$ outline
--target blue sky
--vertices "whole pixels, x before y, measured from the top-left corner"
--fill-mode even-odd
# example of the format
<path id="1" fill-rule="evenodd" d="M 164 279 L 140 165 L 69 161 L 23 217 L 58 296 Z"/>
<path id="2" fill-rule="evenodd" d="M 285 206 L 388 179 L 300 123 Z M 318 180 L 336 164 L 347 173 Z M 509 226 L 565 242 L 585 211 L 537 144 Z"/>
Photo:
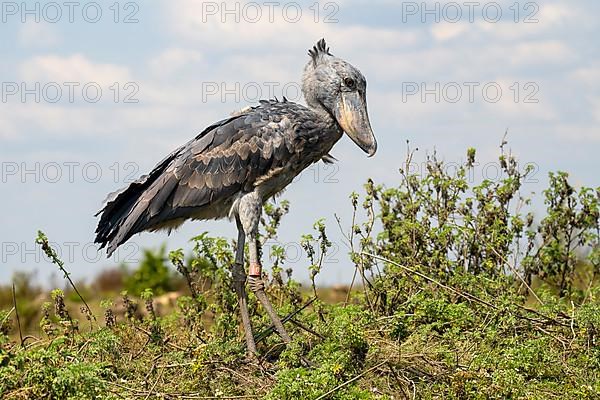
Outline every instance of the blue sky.
<path id="1" fill-rule="evenodd" d="M 132 238 L 132 245 L 109 261 L 97 254 L 91 244 L 96 221 L 93 216 L 106 194 L 149 170 L 162 157 L 214 121 L 255 102 L 260 90 L 262 97 L 287 95 L 298 102 L 297 88 L 310 46 L 325 36 L 332 52 L 359 67 L 367 78 L 370 117 L 380 145 L 378 154 L 370 160 L 346 137 L 332 151 L 340 161 L 333 170 L 319 164 L 300 177 L 282 196 L 291 201 L 291 214 L 284 220 L 281 236 L 297 278 L 305 281 L 308 275 L 298 242 L 318 218 L 326 218 L 336 250 L 324 267 L 321 283 L 348 282 L 353 271 L 333 215 L 338 214 L 347 229 L 352 212 L 347 196 L 368 178 L 393 186 L 398 180 L 397 170 L 406 152 L 406 140 L 419 149 L 417 161 L 434 150 L 448 162 L 461 162 L 468 147 L 477 147 L 480 164 L 475 176 L 493 178 L 498 146 L 507 128 L 510 147 L 523 163 L 534 163 L 537 174 L 526 184 L 525 191 L 539 193 L 550 170 L 569 170 L 575 185 L 599 186 L 600 100 L 599 3 L 594 0 L 518 2 L 512 1 L 480 2 L 470 11 L 464 2 L 337 1 L 333 2 L 228 2 L 225 10 L 222 2 L 181 1 L 77 2 L 70 22 L 69 9 L 58 1 L 60 16 L 48 2 L 27 1 L 25 14 L 21 2 L 3 2 L 0 29 L 2 98 L 0 104 L 0 180 L 2 213 L 0 217 L 0 282 L 8 282 L 14 270 L 34 270 L 45 282 L 55 270 L 36 250 L 33 241 L 38 228 L 45 231 L 63 254 L 75 278 L 84 279 L 117 262 L 136 261 L 143 247 L 190 248 L 187 238 L 204 231 L 234 237 L 234 229 L 228 221 L 189 223 L 173 235 L 145 234 Z M 93 24 L 98 8 L 103 15 Z"/>

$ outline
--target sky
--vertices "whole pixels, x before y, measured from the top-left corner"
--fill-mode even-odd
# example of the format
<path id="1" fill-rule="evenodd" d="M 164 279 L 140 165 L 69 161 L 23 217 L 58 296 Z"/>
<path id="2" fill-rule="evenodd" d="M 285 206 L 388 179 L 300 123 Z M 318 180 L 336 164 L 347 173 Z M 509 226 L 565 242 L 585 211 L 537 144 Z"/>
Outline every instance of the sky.
<path id="1" fill-rule="evenodd" d="M 290 214 L 284 218 L 279 239 L 297 280 L 308 280 L 308 263 L 299 244 L 301 235 L 312 232 L 313 222 L 325 217 L 333 247 L 325 260 L 319 284 L 349 283 L 354 270 L 347 257 L 348 249 L 334 216 L 340 217 L 343 231 L 350 228 L 352 210 L 348 195 L 360 190 L 367 179 L 393 187 L 399 182 L 398 169 L 407 152 L 406 140 L 417 151 L 416 166 L 421 169 L 426 155 L 436 151 L 440 158 L 454 164 L 464 161 L 467 147 L 476 147 L 479 164 L 472 179 L 497 179 L 499 143 L 507 130 L 510 150 L 525 164 L 535 166 L 523 189 L 539 199 L 549 171 L 568 170 L 574 184 L 599 187 L 600 113 L 600 3 L 594 0 L 488 1 L 475 2 L 366 0 L 317 2 L 156 0 L 148 1 L 0 2 L 0 84 L 0 283 L 9 283 L 15 271 L 32 271 L 42 283 L 55 284 L 57 271 L 33 244 L 38 229 L 46 232 L 76 279 L 91 280 L 102 269 L 123 263 L 134 267 L 146 248 L 191 249 L 189 238 L 205 231 L 217 236 L 235 237 L 235 227 L 228 221 L 190 222 L 173 234 L 147 233 L 136 236 L 109 260 L 93 244 L 97 210 L 108 193 L 117 190 L 148 171 L 168 153 L 212 123 L 263 98 L 284 97 L 303 103 L 299 89 L 302 70 L 308 59 L 307 50 L 324 37 L 334 54 L 357 66 L 367 78 L 369 114 L 380 147 L 375 157 L 369 158 L 346 137 L 331 152 L 340 161 L 331 168 L 319 163 L 306 170 L 281 197 L 291 202 Z M 264 267 L 271 267 L 265 250 Z"/>

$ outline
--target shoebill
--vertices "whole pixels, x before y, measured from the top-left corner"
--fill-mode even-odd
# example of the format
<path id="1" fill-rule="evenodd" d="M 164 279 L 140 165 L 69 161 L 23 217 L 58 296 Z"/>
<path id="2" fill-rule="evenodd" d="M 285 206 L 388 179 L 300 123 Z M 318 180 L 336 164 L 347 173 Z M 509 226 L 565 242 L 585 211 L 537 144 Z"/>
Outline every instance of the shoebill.
<path id="1" fill-rule="evenodd" d="M 247 304 L 246 281 L 272 320 L 275 328 L 285 343 L 290 342 L 290 337 L 265 294 L 258 245 L 258 230 L 263 204 L 288 186 L 297 175 L 312 164 L 321 161 L 328 163 L 336 160 L 328 153 L 345 132 L 369 157 L 375 155 L 377 144 L 368 118 L 366 95 L 366 80 L 358 69 L 331 53 L 324 40 L 320 40 L 309 52 L 310 59 L 304 69 L 302 81 L 302 90 L 307 106 L 284 100 L 262 101 L 257 105 L 211 125 L 186 144 L 173 151 L 150 172 L 125 188 L 108 196 L 101 212 L 95 242 L 106 248 L 109 256 L 133 235 L 145 231 L 172 230 L 188 220 L 202 220 L 228 218 L 237 224 L 238 234 L 235 265 L 232 266 L 232 275 L 249 353 L 256 353 Z M 249 270 L 247 276 L 244 267 L 244 247 L 248 242 Z"/>

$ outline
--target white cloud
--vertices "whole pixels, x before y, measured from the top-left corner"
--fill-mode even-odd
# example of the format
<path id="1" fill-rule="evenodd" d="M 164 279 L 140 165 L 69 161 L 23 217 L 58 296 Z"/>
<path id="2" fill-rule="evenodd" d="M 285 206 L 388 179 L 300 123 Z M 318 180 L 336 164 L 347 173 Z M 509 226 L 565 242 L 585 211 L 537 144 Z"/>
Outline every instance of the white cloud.
<path id="1" fill-rule="evenodd" d="M 150 67 L 155 75 L 170 75 L 175 73 L 189 65 L 196 64 L 204 60 L 200 52 L 193 50 L 181 48 L 168 48 L 150 61 Z"/>
<path id="2" fill-rule="evenodd" d="M 477 20 L 473 26 L 479 31 L 474 36 L 486 40 L 493 40 L 514 41 L 530 39 L 538 37 L 547 37 L 549 34 L 557 32 L 574 24 L 579 24 L 588 19 L 585 13 L 579 10 L 577 6 L 573 4 L 566 6 L 562 4 L 539 4 L 534 2 L 530 2 L 531 4 L 526 7 L 527 3 L 516 3 L 519 7 L 519 15 L 514 14 L 516 9 L 514 4 L 506 4 L 504 8 L 504 15 L 503 20 L 497 23 L 491 23 L 481 19 Z M 518 22 L 514 22 L 514 18 L 518 18 Z M 530 8 L 537 5 L 538 9 Z"/>
<path id="3" fill-rule="evenodd" d="M 600 131 L 597 127 L 597 125 L 592 125 L 581 123 L 575 123 L 568 124 L 560 124 L 550 129 L 555 132 L 558 137 L 565 141 L 565 146 L 575 151 L 581 148 L 574 146 L 574 141 L 579 142 L 579 145 L 589 146 L 590 142 L 600 142 Z M 597 121 L 600 121 L 600 99 L 598 100 L 596 112 Z M 592 184 L 597 185 L 597 181 Z"/>
<path id="4" fill-rule="evenodd" d="M 482 84 L 496 80 L 508 74 L 517 76 L 519 81 L 529 81 L 546 77 L 542 74 L 531 70 L 534 68 L 540 68 L 545 71 L 548 66 L 562 66 L 575 64 L 581 58 L 567 43 L 556 40 L 541 40 L 523 41 L 517 44 L 494 41 L 481 45 L 463 41 L 461 36 L 461 40 L 437 43 L 432 46 L 421 46 L 393 51 L 383 51 L 373 50 L 366 52 L 350 52 L 353 63 L 357 63 L 370 78 L 370 82 L 392 82 L 397 85 L 401 82 L 457 82 L 461 85 L 465 82 L 478 82 Z"/>
<path id="5" fill-rule="evenodd" d="M 515 123 L 522 123 L 525 121 L 529 124 L 550 123 L 560 121 L 560 115 L 554 108 L 553 103 L 550 98 L 544 96 L 543 91 L 540 91 L 540 86 L 544 87 L 544 82 L 534 84 L 535 86 L 527 86 L 516 77 L 503 77 L 496 80 L 495 83 L 502 91 L 499 101 L 485 100 L 483 102 L 490 118 L 496 117 L 505 120 L 508 125 Z M 496 97 L 495 90 L 491 89 L 486 96 Z"/>
<path id="6" fill-rule="evenodd" d="M 327 33 L 327 38 L 331 38 L 332 43 L 335 43 L 336 48 L 342 48 L 345 52 L 354 54 L 361 53 L 370 53 L 376 51 L 397 51 L 420 44 L 421 39 L 417 31 L 413 31 L 354 25 L 355 26 L 348 26 L 334 25 Z"/>
<path id="7" fill-rule="evenodd" d="M 55 26 L 44 22 L 35 23 L 30 21 L 21 25 L 18 32 L 18 41 L 20 45 L 27 47 L 50 47 L 58 45 L 63 41 L 60 35 L 56 30 Z"/>
<path id="8" fill-rule="evenodd" d="M 577 68 L 571 75 L 572 79 L 576 80 L 581 83 L 589 87 L 600 86 L 600 66 L 591 66 L 589 67 Z"/>
<path id="9" fill-rule="evenodd" d="M 0 139 L 5 140 L 12 140 L 17 138 L 17 127 L 13 112 L 11 107 L 5 104 L 0 109 Z"/>
<path id="10" fill-rule="evenodd" d="M 124 83 L 132 80 L 128 68 L 120 65 L 107 63 L 95 63 L 88 59 L 85 55 L 79 54 L 75 54 L 70 56 L 64 57 L 55 55 L 41 56 L 34 57 L 22 63 L 19 71 L 22 79 L 27 81 L 64 82 L 95 82 L 101 85 L 105 85 L 109 86 L 116 82 Z"/>
<path id="11" fill-rule="evenodd" d="M 435 40 L 443 42 L 460 36 L 468 30 L 468 25 L 465 23 L 453 23 L 445 22 L 443 23 L 434 24 L 431 28 L 431 33 Z"/>
<path id="12" fill-rule="evenodd" d="M 481 40 L 488 40 L 517 41 L 541 35 L 545 30 L 540 23 L 514 23 L 513 21 L 509 21 L 494 23 L 490 23 L 480 19 L 473 24 L 477 31 L 476 36 Z"/>
<path id="13" fill-rule="evenodd" d="M 563 42 L 556 40 L 547 40 L 543 41 L 532 41 L 520 43 L 514 47 L 514 51 L 506 54 L 508 60 L 514 65 L 525 66 L 545 66 L 549 64 L 560 64 L 571 63 L 576 60 L 577 56 L 570 46 Z"/>
<path id="14" fill-rule="evenodd" d="M 194 0 L 182 0 L 176 3 L 166 3 L 172 31 L 181 38 L 209 45 L 214 49 L 216 44 L 223 50 L 243 49 L 249 51 L 259 49 L 262 55 L 278 50 L 311 46 L 315 42 L 322 37 L 328 39 L 334 48 L 343 50 L 396 48 L 415 44 L 418 38 L 415 32 L 402 31 L 395 29 L 378 28 L 361 25 L 353 25 L 345 26 L 339 23 L 331 23 L 315 22 L 314 13 L 307 9 L 303 9 L 301 18 L 296 22 L 290 22 L 294 17 L 292 11 L 285 15 L 282 6 L 275 7 L 271 21 L 268 7 L 261 7 L 262 16 L 258 22 L 251 22 L 255 14 L 244 13 L 244 2 L 234 3 L 241 9 L 238 13 L 239 22 L 235 22 L 236 15 L 223 14 L 221 8 L 226 3 L 218 4 L 217 16 L 207 13 L 206 2 Z"/>
<path id="15" fill-rule="evenodd" d="M 144 134 L 142 130 L 158 126 L 161 120 L 173 121 L 177 118 L 169 114 L 169 109 L 151 109 L 151 100 L 148 105 L 123 103 L 124 95 L 132 93 L 123 86 L 133 80 L 128 67 L 110 63 L 95 63 L 82 54 L 75 54 L 70 56 L 47 55 L 33 57 L 21 63 L 19 71 L 20 78 L 27 82 L 27 87 L 32 87 L 31 82 L 49 83 L 56 82 L 62 90 L 62 101 L 54 104 L 42 97 L 39 103 L 32 101 L 32 97 L 26 102 L 14 95 L 10 100 L 11 104 L 6 105 L 10 111 L 2 118 L 7 121 L 0 130 L 5 136 L 11 135 L 13 139 L 20 137 L 19 132 L 29 132 L 37 136 L 47 136 L 55 138 L 75 137 L 101 137 L 121 135 L 125 132 L 137 132 L 136 135 Z M 96 82 L 102 91 L 99 103 L 86 102 L 80 85 Z M 69 102 L 69 90 L 64 84 L 68 82 L 77 82 L 80 87 L 73 88 L 74 103 Z M 118 104 L 113 101 L 114 92 L 112 88 L 115 82 L 119 83 L 121 96 Z M 134 97 L 141 102 L 147 99 L 143 97 L 143 84 L 136 82 L 141 91 Z M 15 134 L 15 126 L 20 129 Z M 161 98 L 158 93 L 155 98 Z"/>
<path id="16" fill-rule="evenodd" d="M 578 9 L 578 5 L 574 4 L 570 4 L 568 5 L 555 3 L 553 4 L 543 4 L 540 8 L 538 14 L 536 17 L 544 27 L 550 28 L 559 25 L 564 25 L 582 16 L 582 12 Z"/>
<path id="17" fill-rule="evenodd" d="M 592 112 L 595 119 L 597 123 L 600 123 L 600 97 L 594 97 L 590 99 L 590 101 L 592 108 Z M 596 137 L 600 139 L 600 129 L 597 128 L 593 130 L 596 132 Z"/>

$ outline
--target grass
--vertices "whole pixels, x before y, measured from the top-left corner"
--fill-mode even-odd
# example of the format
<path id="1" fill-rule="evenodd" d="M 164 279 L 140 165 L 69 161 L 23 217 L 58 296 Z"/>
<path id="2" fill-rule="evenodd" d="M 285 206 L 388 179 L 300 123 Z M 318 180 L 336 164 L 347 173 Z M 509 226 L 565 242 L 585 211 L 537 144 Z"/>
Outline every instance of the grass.
<path id="1" fill-rule="evenodd" d="M 419 287 L 390 313 L 373 312 L 368 309 L 361 287 L 353 291 L 350 304 L 344 304 L 345 292 L 320 289 L 319 296 L 330 297 L 333 302 L 318 301 L 295 316 L 297 324 L 287 322 L 294 341 L 285 348 L 274 334 L 259 344 L 259 360 L 246 357 L 241 331 L 235 313 L 203 319 L 201 329 L 186 317 L 185 294 L 180 295 L 179 304 L 158 314 L 153 311 L 154 299 L 148 291 L 143 298 L 127 296 L 111 302 L 103 302 L 105 313 L 96 312 L 97 300 L 89 301 L 95 313 L 105 316 L 96 322 L 73 301 L 66 301 L 62 291 L 54 291 L 36 336 L 27 335 L 22 346 L 15 335 L 14 314 L 0 314 L 4 324 L 0 355 L 0 392 L 5 399 L 46 398 L 50 399 L 187 398 L 333 399 L 492 398 L 552 399 L 595 398 L 600 394 L 600 350 L 595 327 L 600 325 L 599 290 L 592 291 L 585 303 L 575 306 L 542 288 L 536 289 L 545 306 L 531 310 L 524 304 L 528 301 L 516 292 L 513 282 L 506 278 L 494 282 L 467 275 L 457 275 L 451 283 L 440 285 L 424 278 L 413 283 Z M 270 325 L 251 297 L 255 333 Z M 135 303 L 144 313 L 125 316 L 128 303 Z M 296 309 L 288 303 L 279 309 L 283 314 Z M 313 293 L 308 287 L 301 295 L 303 303 Z M 278 292 L 270 286 L 271 297 L 277 298 Z M 9 324 L 13 331 L 12 339 L 6 335 Z"/>

